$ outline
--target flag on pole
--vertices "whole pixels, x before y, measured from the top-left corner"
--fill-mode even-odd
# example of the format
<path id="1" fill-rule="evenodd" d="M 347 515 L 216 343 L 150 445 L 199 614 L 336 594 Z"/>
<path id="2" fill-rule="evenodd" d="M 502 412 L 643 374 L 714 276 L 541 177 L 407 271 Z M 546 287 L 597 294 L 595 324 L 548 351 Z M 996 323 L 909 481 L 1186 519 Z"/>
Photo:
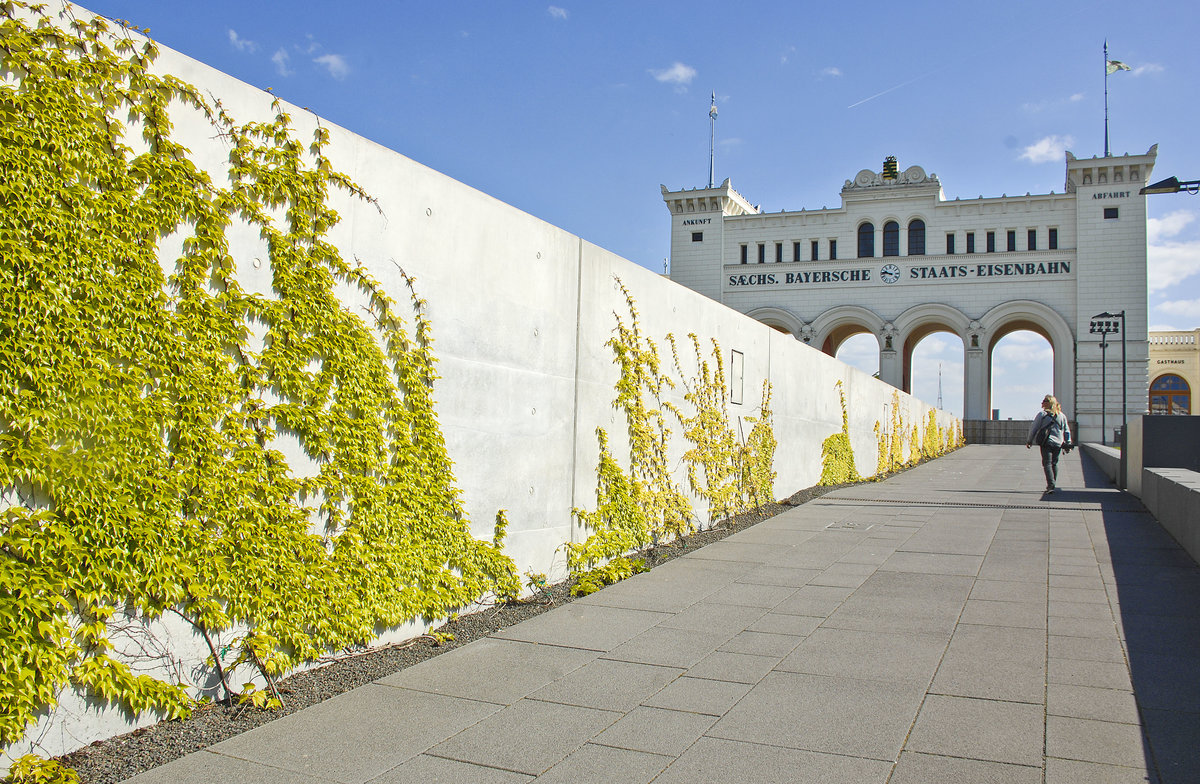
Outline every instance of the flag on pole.
<path id="1" fill-rule="evenodd" d="M 1132 71 L 1131 67 L 1121 61 L 1115 60 L 1107 60 L 1106 74 L 1112 74 L 1118 71 Z"/>

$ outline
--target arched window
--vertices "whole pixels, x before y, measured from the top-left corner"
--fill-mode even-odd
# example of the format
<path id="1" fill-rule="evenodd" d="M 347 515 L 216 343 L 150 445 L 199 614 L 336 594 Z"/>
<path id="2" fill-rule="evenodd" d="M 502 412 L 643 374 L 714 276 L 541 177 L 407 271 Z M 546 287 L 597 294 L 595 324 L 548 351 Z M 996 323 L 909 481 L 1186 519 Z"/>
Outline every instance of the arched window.
<path id="1" fill-rule="evenodd" d="M 920 219 L 913 219 L 908 226 L 907 255 L 912 256 L 925 255 L 925 222 Z"/>
<path id="2" fill-rule="evenodd" d="M 899 256 L 899 226 L 897 222 L 893 221 L 889 221 L 884 224 L 883 231 L 883 256 Z"/>
<path id="3" fill-rule="evenodd" d="M 1168 374 L 1156 378 L 1150 388 L 1150 413 L 1154 415 L 1190 415 L 1190 388 L 1185 379 L 1173 374 Z"/>
<path id="4" fill-rule="evenodd" d="M 868 222 L 860 225 L 858 229 L 858 258 L 867 258 L 874 257 L 874 241 L 875 237 L 873 224 Z"/>

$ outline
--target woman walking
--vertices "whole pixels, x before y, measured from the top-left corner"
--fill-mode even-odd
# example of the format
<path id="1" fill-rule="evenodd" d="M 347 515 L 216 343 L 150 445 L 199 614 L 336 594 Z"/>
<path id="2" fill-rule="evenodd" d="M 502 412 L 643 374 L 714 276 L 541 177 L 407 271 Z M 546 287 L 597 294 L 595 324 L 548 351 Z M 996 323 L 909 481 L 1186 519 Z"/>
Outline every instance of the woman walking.
<path id="1" fill-rule="evenodd" d="M 1047 485 L 1046 492 L 1055 492 L 1057 488 L 1056 482 L 1059 456 L 1063 449 L 1071 443 L 1071 435 L 1068 422 L 1059 403 L 1053 395 L 1046 395 L 1042 402 L 1042 409 L 1033 421 L 1025 444 L 1028 449 L 1035 443 L 1039 445 L 1042 463 Z"/>

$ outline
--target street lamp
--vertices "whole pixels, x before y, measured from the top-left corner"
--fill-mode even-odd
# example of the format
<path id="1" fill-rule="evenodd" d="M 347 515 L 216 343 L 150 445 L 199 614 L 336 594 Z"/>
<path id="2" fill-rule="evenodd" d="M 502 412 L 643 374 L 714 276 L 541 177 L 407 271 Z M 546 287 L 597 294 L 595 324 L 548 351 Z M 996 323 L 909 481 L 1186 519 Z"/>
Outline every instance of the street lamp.
<path id="1" fill-rule="evenodd" d="M 1122 434 L 1126 426 L 1127 414 L 1127 379 L 1125 314 L 1124 310 L 1119 313 L 1104 312 L 1093 316 L 1090 325 L 1090 334 L 1101 334 L 1102 370 L 1102 399 L 1101 403 L 1102 415 L 1102 444 L 1107 434 L 1106 425 L 1106 363 L 1107 335 L 1119 332 L 1121 336 L 1122 352 Z M 1116 319 L 1120 319 L 1119 325 Z"/>
<path id="2" fill-rule="evenodd" d="M 1139 190 L 1140 195 L 1186 192 L 1192 195 L 1200 194 L 1200 180 L 1186 181 L 1180 181 L 1173 176 L 1164 180 L 1154 183 Z"/>

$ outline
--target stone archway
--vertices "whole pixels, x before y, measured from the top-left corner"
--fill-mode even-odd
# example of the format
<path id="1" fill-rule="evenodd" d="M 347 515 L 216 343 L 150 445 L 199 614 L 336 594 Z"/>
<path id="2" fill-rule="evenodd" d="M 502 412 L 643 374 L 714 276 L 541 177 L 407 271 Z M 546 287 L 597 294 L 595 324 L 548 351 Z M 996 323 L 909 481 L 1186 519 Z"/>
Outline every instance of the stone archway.
<path id="1" fill-rule="evenodd" d="M 749 311 L 746 315 L 776 330 L 789 335 L 800 340 L 804 326 L 802 321 L 789 311 L 776 307 L 762 307 Z"/>
<path id="2" fill-rule="evenodd" d="M 862 333 L 872 334 L 879 342 L 885 331 L 885 321 L 874 312 L 859 306 L 839 306 L 825 311 L 812 322 L 814 337 L 813 344 L 829 356 L 835 356 L 840 345 L 852 336 Z"/>
<path id="3" fill-rule="evenodd" d="M 923 338 L 937 332 L 948 332 L 962 339 L 965 351 L 967 344 L 967 337 L 972 321 L 956 308 L 938 303 L 929 303 L 916 306 L 905 311 L 895 321 L 897 336 L 898 356 L 893 358 L 894 365 L 891 371 L 895 380 L 886 379 L 904 391 L 912 393 L 912 361 L 913 351 Z M 966 405 L 968 380 L 964 377 L 964 408 Z"/>
<path id="4" fill-rule="evenodd" d="M 989 419 L 991 407 L 992 351 L 1000 339 L 1013 332 L 1024 330 L 1038 334 L 1047 340 L 1053 350 L 1053 393 L 1068 410 L 1068 416 L 1075 417 L 1075 349 L 1071 329 L 1064 319 L 1046 304 L 1027 300 L 1017 300 L 999 304 L 971 325 L 972 341 L 978 344 L 974 357 L 968 349 L 966 419 Z"/>

